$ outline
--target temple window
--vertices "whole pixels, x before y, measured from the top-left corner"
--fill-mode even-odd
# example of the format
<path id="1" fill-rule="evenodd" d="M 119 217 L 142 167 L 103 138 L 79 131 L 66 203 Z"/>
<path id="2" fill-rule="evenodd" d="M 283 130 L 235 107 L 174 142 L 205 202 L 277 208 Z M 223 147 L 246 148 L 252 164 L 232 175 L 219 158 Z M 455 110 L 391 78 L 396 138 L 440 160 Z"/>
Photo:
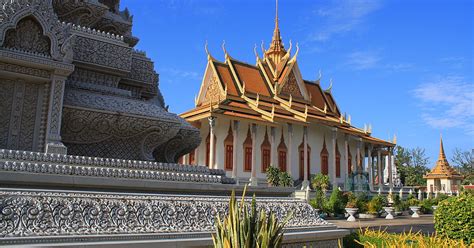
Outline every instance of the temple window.
<path id="1" fill-rule="evenodd" d="M 196 165 L 195 157 L 196 149 L 195 149 L 190 153 L 189 154 L 189 164 L 192 165 Z"/>
<path id="2" fill-rule="evenodd" d="M 320 154 L 321 158 L 321 173 L 325 175 L 328 175 L 328 158 L 329 154 L 327 149 L 326 146 L 325 140 L 324 138 L 323 144 L 323 148 Z"/>
<path id="3" fill-rule="evenodd" d="M 300 144 L 298 148 L 299 150 L 299 177 L 302 181 L 304 178 L 304 166 L 303 168 L 304 160 L 304 139 L 301 144 Z M 310 176 L 310 160 L 311 148 L 308 144 L 307 146 L 307 158 L 308 156 L 307 165 L 307 177 L 309 180 Z"/>
<path id="4" fill-rule="evenodd" d="M 225 154 L 224 158 L 225 170 L 232 170 L 233 168 L 233 134 L 231 125 L 229 125 L 229 128 L 227 136 L 224 141 L 224 146 Z"/>
<path id="5" fill-rule="evenodd" d="M 245 140 L 243 144 L 244 158 L 244 171 L 249 172 L 251 171 L 252 165 L 252 139 L 250 131 L 250 126 L 249 126 L 246 139 Z"/>
<path id="6" fill-rule="evenodd" d="M 283 171 L 287 171 L 287 147 L 286 147 L 283 135 L 283 130 L 282 133 L 280 143 L 278 146 L 277 152 L 278 154 L 278 165 L 280 170 Z"/>
<path id="7" fill-rule="evenodd" d="M 347 146 L 348 154 L 347 164 L 348 170 L 347 168 L 348 174 L 350 174 L 352 173 L 352 156 L 351 154 L 349 145 Z"/>
<path id="8" fill-rule="evenodd" d="M 340 167 L 341 156 L 339 151 L 337 141 L 336 144 L 336 177 L 339 178 L 341 177 L 341 165 Z"/>
<path id="9" fill-rule="evenodd" d="M 265 130 L 265 132 L 264 141 L 262 142 L 261 149 L 261 170 L 262 172 L 266 172 L 267 168 L 270 166 L 270 162 L 271 146 L 270 142 L 269 142 L 267 130 Z"/>

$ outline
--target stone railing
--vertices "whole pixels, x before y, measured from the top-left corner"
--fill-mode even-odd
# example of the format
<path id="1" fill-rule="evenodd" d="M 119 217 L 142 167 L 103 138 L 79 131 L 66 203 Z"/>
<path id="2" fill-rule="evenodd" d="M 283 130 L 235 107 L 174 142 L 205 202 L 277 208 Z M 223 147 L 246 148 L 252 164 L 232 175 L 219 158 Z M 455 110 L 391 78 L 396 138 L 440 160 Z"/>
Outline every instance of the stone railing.
<path id="1" fill-rule="evenodd" d="M 128 160 L 104 158 L 67 155 L 0 149 L 0 171 L 20 172 L 65 175 L 87 176 L 102 177 L 138 179 L 192 182 L 217 183 L 234 183 L 229 178 L 225 178 L 225 172 L 222 170 L 211 170 L 204 166 L 183 165 L 145 161 Z"/>
<path id="2" fill-rule="evenodd" d="M 30 242 L 47 242 L 48 238 L 61 237 L 62 242 L 74 242 L 76 238 L 85 241 L 88 237 L 92 240 L 99 236 L 110 235 L 116 238 L 123 234 L 125 239 L 133 239 L 133 235 L 156 235 L 170 233 L 192 234 L 213 231 L 216 215 L 222 216 L 228 212 L 228 197 L 213 197 L 181 195 L 125 194 L 111 193 L 79 192 L 19 190 L 9 189 L 0 189 L 0 219 L 2 224 L 0 228 L 0 244 L 18 244 Z M 286 226 L 289 232 L 293 230 L 317 230 L 331 225 L 320 218 L 315 210 L 308 204 L 302 201 L 291 198 L 259 198 L 257 202 L 257 209 L 275 213 L 278 219 L 282 219 L 291 211 L 292 217 Z M 247 204 L 252 199 L 247 199 Z"/>

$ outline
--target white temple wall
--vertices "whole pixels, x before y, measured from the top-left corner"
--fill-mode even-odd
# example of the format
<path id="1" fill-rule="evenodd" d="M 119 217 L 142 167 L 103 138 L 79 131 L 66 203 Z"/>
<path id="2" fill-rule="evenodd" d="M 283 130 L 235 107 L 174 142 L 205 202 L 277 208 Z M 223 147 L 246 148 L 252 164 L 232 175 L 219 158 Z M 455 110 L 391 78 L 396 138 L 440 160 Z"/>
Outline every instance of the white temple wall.
<path id="1" fill-rule="evenodd" d="M 329 153 L 329 171 L 330 181 L 333 182 L 332 176 L 334 168 L 332 166 L 333 151 L 332 142 L 333 133 L 332 128 L 317 124 L 311 124 L 308 127 L 308 144 L 311 149 L 310 158 L 310 174 L 316 174 L 321 172 L 321 152 L 323 148 L 324 137 L 326 140 L 326 147 Z M 287 169 L 294 179 L 299 179 L 299 146 L 303 140 L 303 126 L 293 124 L 293 133 L 290 158 L 290 149 L 288 129 L 288 125 L 284 124 L 275 127 L 275 146 L 278 147 L 283 132 L 284 140 L 288 150 L 287 157 Z M 225 169 L 225 154 L 224 141 L 228 134 L 229 124 L 233 121 L 226 118 L 216 118 L 215 134 L 216 136 L 215 147 L 215 162 L 218 169 Z M 234 149 L 237 154 L 237 177 L 247 180 L 251 177 L 251 172 L 244 171 L 244 157 L 243 144 L 247 136 L 248 129 L 252 122 L 240 120 L 238 132 L 238 144 Z M 265 128 L 267 128 L 269 141 L 271 142 L 271 126 L 257 124 L 256 147 L 256 173 L 258 178 L 265 179 L 266 175 L 262 170 L 261 146 L 264 140 Z M 345 157 L 345 134 L 338 131 L 336 140 L 341 157 L 340 164 L 341 173 L 340 177 L 336 177 L 336 182 L 343 185 L 347 177 L 347 165 Z M 209 124 L 207 119 L 202 119 L 200 128 L 202 141 L 196 151 L 197 161 L 199 165 L 206 165 L 206 141 L 209 131 Z M 352 166 L 356 168 L 357 140 L 348 138 L 348 143 L 352 159 Z M 273 158 L 274 166 L 278 166 L 278 155 L 276 151 Z M 232 177 L 232 170 L 227 170 L 226 175 Z M 362 144 L 361 151 L 363 152 L 363 146 Z M 234 129 L 233 122 L 232 129 Z"/>

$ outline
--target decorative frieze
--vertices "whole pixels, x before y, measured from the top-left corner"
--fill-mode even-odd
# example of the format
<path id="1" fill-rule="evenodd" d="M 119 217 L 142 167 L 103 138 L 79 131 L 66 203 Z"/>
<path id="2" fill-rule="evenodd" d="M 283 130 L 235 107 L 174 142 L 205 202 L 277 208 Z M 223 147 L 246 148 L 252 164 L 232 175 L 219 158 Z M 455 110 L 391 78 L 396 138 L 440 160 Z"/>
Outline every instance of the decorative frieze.
<path id="1" fill-rule="evenodd" d="M 1 62 L 0 63 L 0 70 L 16 73 L 33 76 L 49 79 L 51 75 L 49 71 L 45 70 L 28 67 L 19 65 Z"/>
<path id="2" fill-rule="evenodd" d="M 7 238 L 15 237 L 19 239 L 27 237 L 52 237 L 56 236 L 75 237 L 99 235 L 181 233 L 209 232 L 214 230 L 214 223 L 217 215 L 223 216 L 228 210 L 228 197 L 218 197 L 153 195 L 58 192 L 0 190 L 0 219 L 2 223 L 0 227 L 0 237 Z M 307 230 L 316 229 L 329 224 L 318 216 L 317 212 L 308 204 L 302 201 L 290 198 L 260 198 L 257 202 L 257 210 L 263 209 L 267 212 L 273 211 L 280 220 L 292 211 L 293 217 L 285 227 L 290 228 L 297 228 Z M 249 204 L 251 199 L 247 199 L 245 204 Z M 0 243 L 5 239 L 0 239 Z"/>
<path id="3" fill-rule="evenodd" d="M 91 64 L 104 66 L 124 71 L 130 71 L 132 61 L 131 48 L 110 43 L 82 36 L 75 36 L 73 49 L 74 53 L 74 60 L 82 62 Z"/>

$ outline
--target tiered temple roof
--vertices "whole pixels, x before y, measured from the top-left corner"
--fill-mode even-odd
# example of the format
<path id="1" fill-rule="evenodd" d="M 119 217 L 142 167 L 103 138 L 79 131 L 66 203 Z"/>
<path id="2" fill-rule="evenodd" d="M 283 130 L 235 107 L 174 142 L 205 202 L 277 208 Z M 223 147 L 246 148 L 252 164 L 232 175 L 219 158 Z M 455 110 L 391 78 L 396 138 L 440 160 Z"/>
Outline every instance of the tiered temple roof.
<path id="1" fill-rule="evenodd" d="M 462 179 L 462 177 L 459 172 L 458 172 L 453 168 L 450 166 L 445 154 L 443 144 L 442 138 L 440 138 L 440 150 L 439 157 L 434 168 L 433 168 L 431 172 L 424 176 L 424 178 L 429 179 Z"/>
<path id="2" fill-rule="evenodd" d="M 283 123 L 294 123 L 305 125 L 312 123 L 320 123 L 327 126 L 336 127 L 341 131 L 362 138 L 367 142 L 387 146 L 394 146 L 394 143 L 371 137 L 371 127 L 357 128 L 351 125 L 351 119 L 341 112 L 331 92 L 332 85 L 326 90 L 321 89 L 320 80 L 312 81 L 303 79 L 298 66 L 297 59 L 299 48 L 296 43 L 296 53 L 291 54 L 292 47 L 291 40 L 287 51 L 284 46 L 281 39 L 277 14 L 273 36 L 270 46 L 267 50 L 263 49 L 263 58 L 260 57 L 255 48 L 256 64 L 252 65 L 232 58 L 227 52 L 224 45 L 225 61 L 219 61 L 212 56 L 207 49 L 208 61 L 199 93 L 195 100 L 195 108 L 182 114 L 187 121 L 192 122 L 211 116 L 218 116 L 222 115 L 233 118 L 244 119 L 267 125 L 276 125 Z"/>

